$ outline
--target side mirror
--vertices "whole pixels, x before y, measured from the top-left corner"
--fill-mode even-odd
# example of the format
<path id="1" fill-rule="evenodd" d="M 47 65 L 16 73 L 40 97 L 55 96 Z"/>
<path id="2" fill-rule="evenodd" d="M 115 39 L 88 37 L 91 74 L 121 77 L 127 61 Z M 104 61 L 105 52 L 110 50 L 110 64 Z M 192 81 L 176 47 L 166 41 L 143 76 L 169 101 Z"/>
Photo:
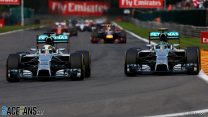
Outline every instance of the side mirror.
<path id="1" fill-rule="evenodd" d="M 57 50 L 61 51 L 65 51 L 65 48 L 60 48 Z"/>
<path id="2" fill-rule="evenodd" d="M 71 34 L 69 33 L 63 32 L 65 33 L 62 34 L 69 36 Z"/>
<path id="3" fill-rule="evenodd" d="M 152 47 L 152 45 L 150 44 L 145 45 L 148 47 Z"/>
<path id="4" fill-rule="evenodd" d="M 181 44 L 173 44 L 174 47 L 177 47 Z"/>
<path id="5" fill-rule="evenodd" d="M 56 21 L 55 25 L 59 25 L 61 23 L 57 22 Z"/>
<path id="6" fill-rule="evenodd" d="M 34 51 L 33 52 L 38 50 L 35 48 L 31 48 L 30 51 Z"/>
<path id="7" fill-rule="evenodd" d="M 95 30 L 97 28 L 93 26 L 92 29 L 93 30 Z"/>

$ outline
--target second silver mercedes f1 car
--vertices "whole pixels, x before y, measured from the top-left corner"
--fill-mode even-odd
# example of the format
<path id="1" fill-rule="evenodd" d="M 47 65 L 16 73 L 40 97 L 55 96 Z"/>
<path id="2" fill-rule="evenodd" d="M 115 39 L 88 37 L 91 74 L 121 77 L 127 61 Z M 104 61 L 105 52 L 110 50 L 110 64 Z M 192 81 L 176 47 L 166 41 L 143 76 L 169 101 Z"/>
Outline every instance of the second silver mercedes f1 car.
<path id="1" fill-rule="evenodd" d="M 200 49 L 197 47 L 188 47 L 184 49 L 182 49 L 178 48 L 179 44 L 171 44 L 167 42 L 170 40 L 180 40 L 179 32 L 172 31 L 172 32 L 166 30 L 168 29 L 163 29 L 157 32 L 150 32 L 149 37 L 149 42 L 152 40 L 159 40 L 159 43 L 155 45 L 148 44 L 149 49 L 145 50 L 138 48 L 132 48 L 128 49 L 126 53 L 124 71 L 127 76 L 133 76 L 137 74 L 140 74 L 148 72 L 160 72 L 158 73 L 170 72 L 172 73 L 181 72 L 193 75 L 197 75 L 199 72 L 201 68 L 200 61 Z"/>

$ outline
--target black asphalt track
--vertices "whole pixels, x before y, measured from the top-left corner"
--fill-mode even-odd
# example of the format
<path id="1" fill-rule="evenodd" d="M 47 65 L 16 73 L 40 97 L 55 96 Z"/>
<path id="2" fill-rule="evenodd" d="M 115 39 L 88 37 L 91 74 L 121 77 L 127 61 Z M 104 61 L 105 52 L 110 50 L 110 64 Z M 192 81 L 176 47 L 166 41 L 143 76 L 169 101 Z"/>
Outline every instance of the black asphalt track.
<path id="1" fill-rule="evenodd" d="M 62 80 L 54 81 L 39 81 L 35 80 L 31 81 L 23 81 L 16 83 L 8 83 L 6 80 L 6 73 L 5 68 L 7 56 L 11 53 L 15 53 L 21 51 L 28 51 L 31 47 L 35 47 L 35 38 L 37 34 L 43 33 L 45 29 L 39 30 L 32 30 L 19 32 L 0 36 L 0 106 L 37 106 L 39 110 L 44 110 L 44 116 L 57 117 L 127 117 L 142 116 L 164 114 L 204 109 L 208 109 L 208 85 L 198 77 L 184 74 L 172 75 L 145 75 L 134 77 L 126 77 L 123 70 L 124 64 L 124 56 L 127 49 L 131 47 L 135 47 L 146 48 L 145 43 L 128 34 L 128 39 L 127 44 L 91 44 L 89 38 L 91 33 L 87 32 L 80 32 L 77 37 L 71 37 L 71 51 L 81 50 L 85 49 L 90 51 L 92 59 L 92 74 L 91 78 L 81 81 Z"/>

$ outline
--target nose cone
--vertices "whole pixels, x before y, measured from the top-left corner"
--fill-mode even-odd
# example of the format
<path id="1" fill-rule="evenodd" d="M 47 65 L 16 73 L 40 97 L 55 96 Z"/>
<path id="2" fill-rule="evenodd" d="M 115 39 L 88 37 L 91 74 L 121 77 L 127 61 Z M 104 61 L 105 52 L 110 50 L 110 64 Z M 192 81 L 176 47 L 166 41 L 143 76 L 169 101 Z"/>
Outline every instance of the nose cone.
<path id="1" fill-rule="evenodd" d="M 84 24 L 80 25 L 80 29 L 83 30 L 84 30 L 84 25 L 82 25 Z"/>

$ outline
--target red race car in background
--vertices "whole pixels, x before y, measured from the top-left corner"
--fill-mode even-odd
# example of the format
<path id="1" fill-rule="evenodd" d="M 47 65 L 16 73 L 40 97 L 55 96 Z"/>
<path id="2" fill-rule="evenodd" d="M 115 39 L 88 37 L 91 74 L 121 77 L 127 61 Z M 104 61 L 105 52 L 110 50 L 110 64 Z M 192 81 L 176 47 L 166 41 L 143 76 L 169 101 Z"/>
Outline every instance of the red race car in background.
<path id="1" fill-rule="evenodd" d="M 61 34 L 65 33 L 66 34 L 70 35 L 71 36 L 77 36 L 77 32 L 76 28 L 71 27 L 71 28 L 67 26 L 65 22 L 56 22 L 55 25 L 51 30 L 51 32 L 53 32 L 58 35 Z"/>

